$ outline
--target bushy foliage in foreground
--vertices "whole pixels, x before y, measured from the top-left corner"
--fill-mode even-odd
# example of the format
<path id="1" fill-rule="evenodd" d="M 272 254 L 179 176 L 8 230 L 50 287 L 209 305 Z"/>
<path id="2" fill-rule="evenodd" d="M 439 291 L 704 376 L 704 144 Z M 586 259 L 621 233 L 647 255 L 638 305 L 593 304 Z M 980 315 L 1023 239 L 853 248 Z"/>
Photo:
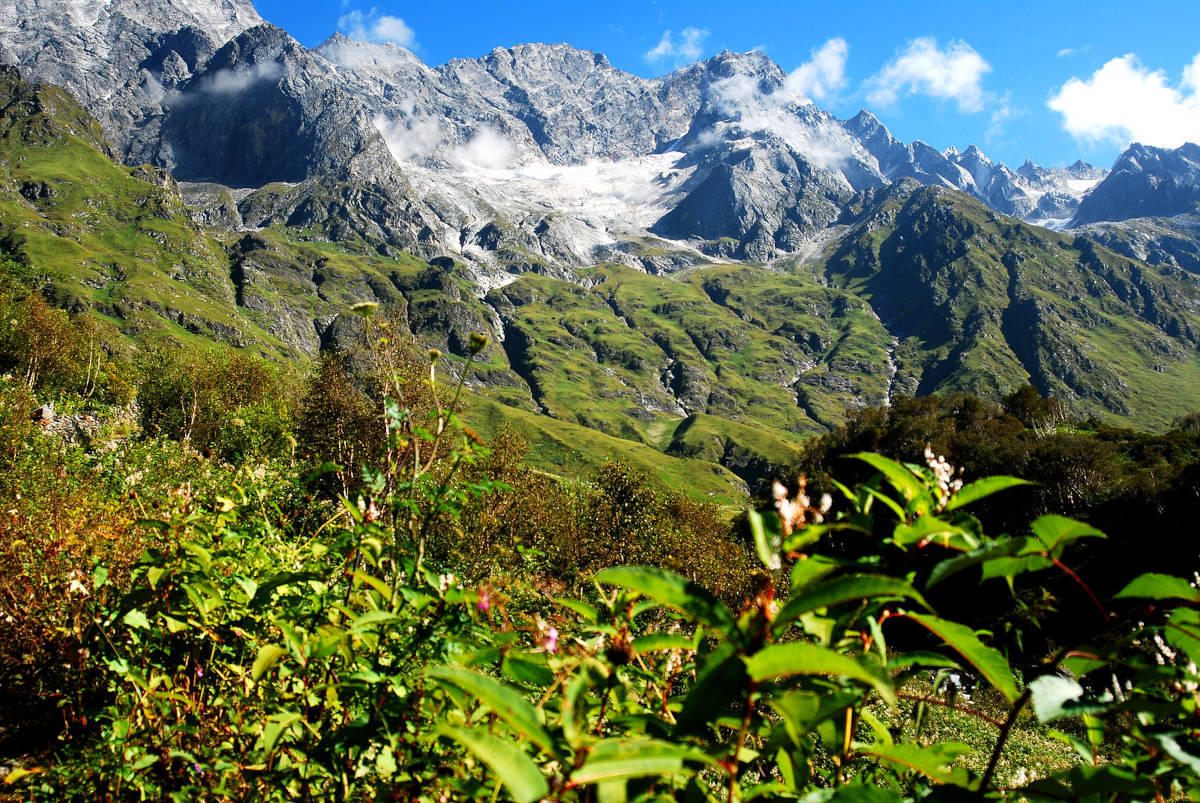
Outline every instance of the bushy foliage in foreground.
<path id="1" fill-rule="evenodd" d="M 986 497 L 1021 485 L 1015 478 L 995 477 L 961 485 L 945 461 L 906 465 L 871 453 L 856 456 L 876 473 L 824 500 L 776 487 L 773 511 L 748 517 L 760 566 L 746 599 L 727 605 L 691 578 L 650 566 L 620 565 L 599 569 L 590 587 L 553 589 L 529 581 L 545 572 L 540 551 L 521 543 L 514 510 L 480 504 L 504 499 L 503 478 L 518 477 L 510 455 L 486 452 L 435 392 L 431 415 L 419 417 L 384 395 L 385 438 L 355 503 L 345 499 L 314 520 L 311 491 L 248 469 L 208 473 L 209 483 L 172 489 L 173 502 L 142 513 L 144 554 L 132 567 L 111 553 L 75 552 L 71 580 L 54 589 L 68 613 L 75 674 L 57 680 L 79 695 L 59 753 L 10 773 L 7 785 L 20 795 L 52 799 L 473 799 L 918 800 L 984 795 L 1032 799 L 1161 799 L 1198 794 L 1196 720 L 1200 593 L 1186 580 L 1159 574 L 1132 578 L 1119 595 L 1120 615 L 1096 599 L 1108 626 L 1096 644 L 1059 644 L 1031 671 L 1016 673 L 991 638 L 930 607 L 927 592 L 956 576 L 1015 586 L 1048 572 L 1066 574 L 1087 594 L 1087 584 L 1067 564 L 1075 543 L 1101 537 L 1095 528 L 1055 515 L 1041 516 L 1012 536 L 990 537 L 968 510 Z M 564 534 L 608 533 L 610 555 L 679 517 L 704 515 L 647 492 L 628 473 L 612 468 L 592 509 L 609 529 L 580 527 Z M 1079 722 L 1054 732 L 1079 759 L 1058 773 L 1031 778 L 1019 755 L 1003 761 L 1030 710 L 1042 723 Z M 468 550 L 503 547 L 499 532 L 513 538 L 526 565 L 486 574 Z M 970 673 L 985 689 L 969 702 L 934 694 L 931 673 Z M 968 745 L 929 725 L 936 707 L 978 720 Z M 933 570 L 919 576 L 894 572 L 892 555 L 933 554 Z M 826 546 L 848 538 L 863 541 L 854 558 Z M 162 461 L 205 460 L 166 449 Z M 447 540 L 457 530 L 471 547 L 455 550 Z M 660 554 L 654 548 L 624 556 L 633 561 Z M 473 571 L 467 583 L 450 566 Z"/>

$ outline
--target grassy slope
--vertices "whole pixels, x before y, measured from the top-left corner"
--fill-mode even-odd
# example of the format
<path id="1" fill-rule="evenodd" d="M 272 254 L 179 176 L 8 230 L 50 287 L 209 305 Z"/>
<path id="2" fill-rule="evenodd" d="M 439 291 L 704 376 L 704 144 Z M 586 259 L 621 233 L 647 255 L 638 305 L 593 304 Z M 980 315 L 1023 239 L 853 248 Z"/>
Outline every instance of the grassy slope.
<path id="1" fill-rule="evenodd" d="M 607 460 L 619 460 L 658 479 L 669 487 L 680 490 L 698 499 L 712 501 L 720 505 L 740 507 L 745 498 L 746 486 L 737 476 L 713 462 L 669 456 L 648 445 L 610 436 L 592 429 L 512 407 L 475 394 L 464 394 L 466 402 L 462 418 L 488 438 L 506 426 L 530 441 L 532 448 L 531 464 L 554 475 L 584 479 Z"/>

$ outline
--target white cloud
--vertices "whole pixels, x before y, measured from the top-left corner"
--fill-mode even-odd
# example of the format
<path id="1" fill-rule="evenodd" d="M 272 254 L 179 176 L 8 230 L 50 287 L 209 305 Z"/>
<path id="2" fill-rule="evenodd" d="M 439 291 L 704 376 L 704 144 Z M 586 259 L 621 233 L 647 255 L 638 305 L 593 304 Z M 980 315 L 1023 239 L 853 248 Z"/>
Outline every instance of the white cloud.
<path id="1" fill-rule="evenodd" d="M 885 106 L 895 104 L 900 94 L 924 94 L 938 99 L 954 101 L 961 112 L 977 112 L 983 108 L 985 97 L 981 84 L 983 76 L 993 68 L 966 42 L 959 40 L 948 43 L 945 49 L 940 49 L 935 38 L 923 37 L 911 41 L 906 49 L 867 82 L 869 102 Z"/>
<path id="2" fill-rule="evenodd" d="M 419 162 L 435 153 L 444 142 L 441 122 L 433 116 L 414 110 L 411 102 L 401 109 L 402 117 L 393 120 L 381 114 L 374 117 L 372 121 L 376 128 L 384 139 L 393 157 L 398 162 Z"/>
<path id="3" fill-rule="evenodd" d="M 1026 116 L 1028 112 L 1023 108 L 1012 106 L 1011 92 L 1007 92 L 1004 96 L 997 99 L 989 119 L 989 123 L 985 131 L 985 142 L 993 143 L 1001 139 L 1009 122 Z"/>
<path id="4" fill-rule="evenodd" d="M 257 83 L 278 80 L 282 75 L 282 66 L 276 62 L 265 62 L 257 64 L 221 69 L 201 78 L 183 94 L 171 93 L 169 103 L 178 108 L 190 103 L 202 95 L 228 96 L 241 93 Z M 161 85 L 156 80 L 157 87 L 161 92 Z"/>
<path id="5" fill-rule="evenodd" d="M 829 40 L 819 49 L 812 51 L 810 61 L 803 64 L 788 76 L 785 83 L 786 88 L 790 91 L 814 100 L 823 100 L 832 96 L 846 86 L 845 68 L 848 51 L 848 45 L 843 38 L 834 38 Z"/>
<path id="6" fill-rule="evenodd" d="M 798 115 L 799 107 L 811 105 L 812 101 L 789 81 L 774 91 L 764 92 L 758 80 L 752 76 L 740 74 L 714 82 L 710 87 L 711 99 L 719 112 L 729 118 L 729 122 L 719 124 L 702 138 L 700 145 L 719 143 L 729 138 L 762 132 L 768 132 L 780 138 L 794 151 L 803 155 L 819 167 L 835 170 L 853 154 L 854 144 L 840 126 L 820 116 Z"/>
<path id="7" fill-rule="evenodd" d="M 388 15 L 381 15 L 374 7 L 365 13 L 360 10 L 349 10 L 340 16 L 336 27 L 351 39 L 375 43 L 389 42 L 404 47 L 411 47 L 415 41 L 415 34 L 402 18 Z"/>
<path id="8" fill-rule="evenodd" d="M 485 126 L 478 129 L 470 141 L 453 152 L 453 158 L 464 166 L 493 170 L 501 170 L 512 166 L 516 155 L 516 147 L 497 130 Z"/>
<path id="9" fill-rule="evenodd" d="M 703 53 L 703 43 L 709 34 L 708 30 L 701 30 L 694 27 L 689 27 L 682 30 L 680 34 L 680 40 L 676 43 L 671 30 L 665 30 L 661 39 L 658 44 L 644 55 L 645 60 L 652 63 L 672 58 L 678 63 L 690 63 L 698 60 Z"/>
<path id="10" fill-rule="evenodd" d="M 1111 142 L 1124 145 L 1132 141 L 1159 147 L 1178 147 L 1181 143 L 1200 141 L 1200 52 L 1184 70 L 1178 85 L 1172 86 L 1165 72 L 1144 67 L 1133 53 L 1111 60 L 1086 79 L 1070 78 L 1048 101 L 1048 107 L 1062 115 L 1064 129 L 1079 139 L 1094 142 Z"/>

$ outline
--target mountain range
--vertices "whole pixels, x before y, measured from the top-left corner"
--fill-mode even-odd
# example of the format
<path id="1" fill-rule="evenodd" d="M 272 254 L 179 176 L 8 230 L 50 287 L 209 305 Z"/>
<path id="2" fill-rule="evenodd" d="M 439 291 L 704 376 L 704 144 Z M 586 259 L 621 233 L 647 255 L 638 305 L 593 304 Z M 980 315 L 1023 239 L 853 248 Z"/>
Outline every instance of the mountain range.
<path id="1" fill-rule="evenodd" d="M 161 329 L 220 339 L 281 356 L 312 355 L 340 338 L 339 312 L 359 300 L 394 307 L 418 339 L 462 356 L 470 330 L 494 335 L 476 384 L 492 400 L 658 448 L 746 469 L 755 459 L 743 445 L 835 426 L 847 407 L 886 402 L 895 394 L 961 390 L 997 397 L 1028 381 L 1082 413 L 1158 427 L 1200 405 L 1200 146 L 1167 150 L 1132 144 L 1109 170 L 1079 163 L 1063 168 L 994 164 L 974 145 L 960 152 L 898 141 L 870 111 L 840 121 L 794 90 L 787 74 L 762 53 L 724 53 L 650 81 L 614 68 L 604 56 L 563 45 L 523 45 L 431 68 L 403 48 L 354 41 L 338 34 L 308 50 L 240 0 L 20 0 L 0 11 L 0 61 L 18 68 L 3 73 L 0 249 L 50 272 L 47 293 L 64 305 L 108 316 L 134 337 Z"/>

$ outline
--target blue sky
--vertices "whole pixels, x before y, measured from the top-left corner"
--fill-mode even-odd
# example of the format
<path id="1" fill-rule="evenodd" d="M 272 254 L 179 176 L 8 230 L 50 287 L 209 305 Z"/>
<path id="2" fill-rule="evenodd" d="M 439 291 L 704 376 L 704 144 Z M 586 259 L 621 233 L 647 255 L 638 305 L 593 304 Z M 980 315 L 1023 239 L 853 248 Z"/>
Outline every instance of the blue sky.
<path id="1" fill-rule="evenodd" d="M 1107 167 L 1130 140 L 1174 148 L 1183 141 L 1200 141 L 1200 2 L 1194 0 L 1123 2 L 1108 0 L 1041 2 L 882 2 L 878 0 L 809 1 L 611 0 L 579 4 L 546 0 L 523 2 L 399 2 L 395 0 L 255 0 L 259 13 L 307 46 L 317 45 L 337 29 L 356 38 L 395 41 L 434 67 L 456 57 L 476 58 L 496 47 L 528 42 L 565 43 L 606 54 L 614 66 L 650 78 L 723 50 L 763 50 L 775 60 L 818 105 L 843 118 L 868 107 L 902 140 L 921 139 L 939 149 L 978 144 L 990 157 L 1015 167 L 1027 158 L 1044 165 L 1066 165 L 1078 158 Z"/>

